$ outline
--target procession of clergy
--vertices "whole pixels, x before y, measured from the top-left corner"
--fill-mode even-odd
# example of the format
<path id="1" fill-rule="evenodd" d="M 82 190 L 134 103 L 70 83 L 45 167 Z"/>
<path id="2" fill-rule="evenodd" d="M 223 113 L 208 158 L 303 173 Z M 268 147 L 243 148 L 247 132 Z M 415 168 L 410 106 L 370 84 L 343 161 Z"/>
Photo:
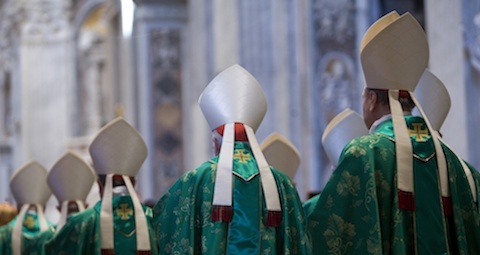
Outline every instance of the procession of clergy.
<path id="1" fill-rule="evenodd" d="M 300 163 L 300 157 L 294 146 L 282 136 L 274 134 L 260 144 L 254 135 L 267 110 L 267 102 L 260 84 L 248 71 L 236 64 L 219 73 L 205 88 L 199 99 L 199 105 L 211 129 L 216 156 L 181 176 L 152 209 L 142 204 L 134 188 L 135 178 L 147 155 L 147 148 L 140 134 L 121 117 L 111 121 L 100 130 L 90 145 L 91 164 L 72 152 L 66 152 L 48 171 L 34 160 L 16 170 L 11 177 L 10 186 L 18 207 L 18 215 L 0 228 L 0 254 L 291 254 L 480 254 L 480 220 L 478 196 L 480 180 L 478 172 L 454 152 L 441 138 L 440 128 L 450 108 L 450 98 L 442 82 L 428 70 L 429 50 L 425 32 L 411 14 L 393 11 L 376 21 L 364 35 L 360 48 L 360 57 L 366 83 L 363 95 L 363 116 L 349 109 L 338 114 L 328 125 L 322 138 L 324 148 L 335 169 L 322 193 L 302 203 L 292 180 Z M 61 217 L 56 227 L 46 221 L 43 210 L 52 192 L 57 199 Z M 101 200 L 93 205 L 84 204 L 86 197 L 96 180 L 100 188 Z"/>

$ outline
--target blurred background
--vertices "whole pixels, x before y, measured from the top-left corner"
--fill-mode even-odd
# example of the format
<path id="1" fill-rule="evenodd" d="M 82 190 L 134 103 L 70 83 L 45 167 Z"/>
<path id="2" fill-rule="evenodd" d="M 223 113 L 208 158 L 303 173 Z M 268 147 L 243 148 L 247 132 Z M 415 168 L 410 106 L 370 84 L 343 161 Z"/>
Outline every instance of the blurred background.
<path id="1" fill-rule="evenodd" d="M 274 131 L 291 140 L 302 154 L 302 164 L 294 180 L 302 200 L 321 191 L 332 170 L 321 144 L 321 136 L 326 125 L 335 115 L 348 106 L 361 114 L 361 97 L 364 81 L 359 63 L 359 45 L 365 31 L 379 17 L 395 9 L 400 13 L 411 12 L 425 28 L 430 44 L 430 70 L 446 84 L 452 98 L 452 109 L 441 131 L 448 144 L 478 169 L 480 164 L 480 114 L 480 1 L 471 0 L 189 0 L 0 0 L 0 201 L 6 200 L 13 203 L 8 183 L 12 172 L 31 160 L 37 160 L 48 169 L 68 148 L 88 157 L 88 147 L 99 128 L 117 116 L 123 116 L 139 130 L 148 144 L 149 154 L 138 176 L 137 188 L 144 200 L 157 200 L 182 174 L 209 159 L 213 155 L 209 128 L 197 104 L 200 93 L 215 75 L 230 65 L 238 63 L 251 72 L 260 82 L 268 99 L 268 112 L 257 133 L 259 142 Z M 91 206 L 98 197 L 95 185 L 89 198 Z M 46 208 L 53 220 L 56 210 Z M 58 203 L 53 197 L 50 202 L 52 208 Z"/>

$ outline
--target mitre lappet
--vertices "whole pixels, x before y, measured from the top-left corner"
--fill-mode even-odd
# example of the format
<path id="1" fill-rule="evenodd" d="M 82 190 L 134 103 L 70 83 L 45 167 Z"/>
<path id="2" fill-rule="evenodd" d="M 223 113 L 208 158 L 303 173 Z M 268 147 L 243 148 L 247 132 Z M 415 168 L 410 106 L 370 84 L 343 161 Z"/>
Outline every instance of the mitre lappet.
<path id="1" fill-rule="evenodd" d="M 27 212 L 32 206 L 36 207 L 36 210 L 39 227 L 41 232 L 46 231 L 49 227 L 44 212 L 44 207 L 51 195 L 51 191 L 46 181 L 47 175 L 47 171 L 41 164 L 36 161 L 30 161 L 25 165 L 16 170 L 11 177 L 10 182 L 11 191 L 14 198 L 18 205 L 22 205 L 13 229 L 12 236 L 12 253 L 15 255 L 21 253 L 22 241 L 22 231 L 24 219 Z"/>
<path id="2" fill-rule="evenodd" d="M 102 251 L 114 250 L 114 218 L 112 206 L 113 188 L 113 178 L 123 180 L 133 203 L 133 211 L 135 219 L 136 233 L 137 252 L 147 254 L 151 249 L 149 233 L 146 217 L 143 208 L 131 181 L 129 177 L 135 177 L 140 169 L 148 153 L 146 145 L 143 139 L 136 129 L 121 117 L 118 117 L 105 125 L 98 133 L 92 142 L 89 148 L 90 155 L 93 161 L 94 169 L 98 175 L 105 175 L 106 178 L 100 213 L 101 245 Z"/>
<path id="3" fill-rule="evenodd" d="M 368 29 L 361 42 L 360 57 L 367 88 L 388 91 L 389 102 L 394 130 L 395 138 L 397 173 L 398 201 L 399 209 L 414 210 L 413 159 L 413 151 L 402 108 L 398 97 L 410 97 L 424 119 L 430 134 L 433 134 L 434 130 L 413 92 L 427 66 L 429 57 L 429 49 L 426 36 L 421 26 L 409 12 L 399 15 L 396 11 L 392 11 L 377 21 Z M 445 156 L 440 142 L 437 136 L 432 136 L 435 148 L 442 199 L 449 197 L 448 176 Z"/>
<path id="4" fill-rule="evenodd" d="M 249 143 L 258 166 L 265 201 L 268 212 L 266 222 L 266 226 L 280 226 L 282 215 L 278 190 L 274 177 L 257 141 L 255 134 L 265 115 L 267 108 L 266 98 L 258 81 L 246 70 L 239 65 L 233 65 L 220 73 L 209 83 L 199 98 L 199 105 L 211 129 L 223 135 L 216 173 L 212 210 L 212 220 L 231 222 L 233 214 L 232 191 L 233 175 L 232 171 L 234 146 L 235 141 L 244 141 Z"/>
<path id="5" fill-rule="evenodd" d="M 76 153 L 69 151 L 60 157 L 54 164 L 47 176 L 47 183 L 60 204 L 60 218 L 56 230 L 58 232 L 62 228 L 66 221 L 68 214 L 68 208 L 71 203 L 75 203 L 79 212 L 85 210 L 85 201 L 96 179 L 95 173 L 90 165 Z"/>

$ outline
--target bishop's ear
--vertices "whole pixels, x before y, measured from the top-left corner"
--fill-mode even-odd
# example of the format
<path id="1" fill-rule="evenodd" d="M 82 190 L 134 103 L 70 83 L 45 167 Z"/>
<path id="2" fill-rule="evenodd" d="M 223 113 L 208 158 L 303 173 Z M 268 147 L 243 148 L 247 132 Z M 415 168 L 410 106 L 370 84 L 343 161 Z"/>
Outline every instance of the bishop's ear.
<path id="1" fill-rule="evenodd" d="M 372 90 L 368 90 L 368 88 L 365 92 L 365 102 L 367 105 L 367 107 L 368 111 L 373 112 L 375 109 L 377 102 L 378 98 L 376 92 Z"/>

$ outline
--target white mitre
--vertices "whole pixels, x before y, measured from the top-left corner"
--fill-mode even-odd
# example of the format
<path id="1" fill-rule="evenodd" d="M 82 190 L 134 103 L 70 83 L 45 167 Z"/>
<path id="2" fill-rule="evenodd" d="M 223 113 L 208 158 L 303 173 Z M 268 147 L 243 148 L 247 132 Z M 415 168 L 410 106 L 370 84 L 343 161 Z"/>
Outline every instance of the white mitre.
<path id="1" fill-rule="evenodd" d="M 47 170 L 39 163 L 35 161 L 30 161 L 25 165 L 16 170 L 11 177 L 10 182 L 10 186 L 12 194 L 18 205 L 22 205 L 12 232 L 12 254 L 20 254 L 22 245 L 22 232 L 23 220 L 28 209 L 32 205 L 36 207 L 40 231 L 46 231 L 48 228 L 48 224 L 44 214 L 44 206 L 51 195 L 51 191 L 46 181 L 47 175 Z"/>
<path id="2" fill-rule="evenodd" d="M 322 144 L 326 154 L 330 161 L 333 165 L 337 166 L 341 154 L 345 146 L 352 140 L 357 137 L 363 136 L 369 133 L 364 121 L 362 117 L 358 113 L 348 108 L 343 111 L 335 116 L 329 123 L 326 128 L 322 136 Z"/>
<path id="3" fill-rule="evenodd" d="M 220 73 L 210 82 L 202 93 L 199 98 L 199 105 L 211 129 L 212 130 L 220 126 L 225 124 L 238 122 L 247 125 L 256 131 L 264 118 L 267 108 L 267 101 L 259 82 L 249 72 L 239 65 L 235 64 Z"/>
<path id="4" fill-rule="evenodd" d="M 12 194 L 18 205 L 31 204 L 45 205 L 52 193 L 46 181 L 47 174 L 47 170 L 39 163 L 35 161 L 31 161 L 23 166 L 13 173 L 10 180 L 10 186 Z"/>
<path id="5" fill-rule="evenodd" d="M 65 223 L 68 213 L 68 205 L 70 201 L 75 202 L 79 208 L 79 212 L 85 210 L 85 200 L 93 185 L 96 179 L 95 173 L 88 163 L 83 160 L 80 156 L 73 152 L 67 152 L 55 162 L 48 174 L 47 178 L 47 182 L 56 198 L 57 198 L 61 206 L 60 215 L 60 219 L 56 231 L 58 231 Z"/>
<path id="6" fill-rule="evenodd" d="M 415 94 L 426 115 L 435 131 L 439 131 L 447 116 L 451 106 L 451 100 L 447 89 L 444 84 L 440 79 L 427 69 L 426 69 L 419 82 L 415 91 Z M 449 146 L 446 142 L 439 137 L 440 141 L 452 151 L 458 159 L 461 164 L 468 181 L 473 198 L 476 203 L 478 196 L 474 179 L 470 169 L 459 155 L 452 149 Z M 416 115 L 421 115 L 416 107 L 412 113 Z"/>
<path id="7" fill-rule="evenodd" d="M 426 36 L 422 28 L 409 12 L 400 16 L 396 11 L 392 11 L 381 18 L 370 27 L 365 34 L 361 42 L 360 55 L 362 67 L 364 74 L 367 88 L 376 89 L 393 89 L 404 90 L 413 92 L 428 63 L 429 55 L 429 49 Z"/>
<path id="8" fill-rule="evenodd" d="M 102 250 L 110 250 L 114 249 L 113 218 L 112 206 L 113 180 L 113 176 L 117 175 L 122 177 L 132 200 L 134 206 L 137 246 L 137 251 L 150 251 L 151 247 L 148 227 L 144 211 L 129 177 L 136 176 L 147 156 L 148 151 L 145 142 L 137 130 L 121 117 L 118 117 L 105 125 L 98 133 L 90 145 L 89 150 L 94 166 L 95 171 L 99 175 L 106 175 L 106 179 L 103 198 L 102 199 L 101 222 L 101 230 Z"/>
<path id="9" fill-rule="evenodd" d="M 260 146 L 265 157 L 268 163 L 276 169 L 284 173 L 288 176 L 293 180 L 301 162 L 301 158 L 299 153 L 297 149 L 291 142 L 281 135 L 277 133 L 273 133 L 263 140 Z"/>
<path id="10" fill-rule="evenodd" d="M 233 213 L 232 194 L 232 186 L 233 178 L 232 167 L 235 138 L 235 123 L 243 123 L 246 135 L 259 169 L 261 181 L 268 213 L 266 219 L 268 226 L 275 226 L 281 222 L 281 206 L 277 186 L 273 175 L 256 139 L 255 134 L 265 115 L 267 108 L 266 98 L 258 81 L 244 68 L 236 64 L 226 69 L 216 76 L 207 86 L 199 97 L 199 105 L 212 130 L 225 124 L 221 147 L 218 160 L 212 207 L 212 221 L 231 221 Z"/>
<path id="11" fill-rule="evenodd" d="M 367 88 L 384 90 L 388 92 L 390 109 L 394 128 L 397 170 L 397 184 L 400 194 L 408 194 L 413 196 L 414 189 L 413 172 L 413 150 L 399 98 L 400 92 L 405 91 L 411 98 L 420 111 L 430 133 L 434 132 L 427 117 L 424 113 L 413 92 L 428 63 L 429 51 L 426 35 L 418 22 L 408 12 L 400 16 L 395 10 L 383 17 L 369 28 L 362 40 L 360 51 L 360 58 Z M 432 136 L 436 151 L 442 194 L 445 198 L 449 196 L 448 181 L 448 176 L 445 156 L 437 136 Z M 402 200 L 399 194 L 399 206 L 403 209 L 407 209 L 408 200 L 404 196 Z"/>
<path id="12" fill-rule="evenodd" d="M 426 69 L 423 74 L 414 92 L 416 97 L 418 101 L 422 107 L 424 112 L 428 118 L 434 130 L 439 131 L 445 120 L 447 116 L 451 106 L 451 100 L 447 89 L 441 80 L 436 77 L 433 73 Z M 418 110 L 416 107 L 411 114 L 417 115 L 421 115 Z"/>

